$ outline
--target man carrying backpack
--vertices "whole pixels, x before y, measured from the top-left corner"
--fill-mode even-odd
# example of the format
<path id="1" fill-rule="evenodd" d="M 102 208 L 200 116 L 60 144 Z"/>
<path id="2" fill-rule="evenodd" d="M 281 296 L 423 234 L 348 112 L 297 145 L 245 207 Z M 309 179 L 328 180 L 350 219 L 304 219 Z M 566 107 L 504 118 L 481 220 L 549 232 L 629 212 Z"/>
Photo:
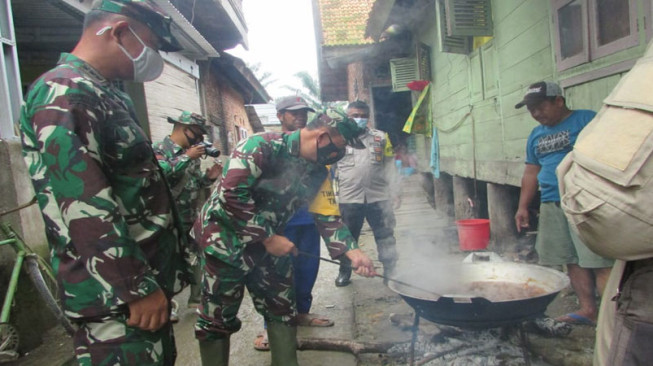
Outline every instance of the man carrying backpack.
<path id="1" fill-rule="evenodd" d="M 604 105 L 592 122 L 584 129 L 572 151 L 560 164 L 557 170 L 561 197 L 561 205 L 571 225 L 590 249 L 603 256 L 616 259 L 604 291 L 598 320 L 593 366 L 616 366 L 649 365 L 653 359 L 653 306 L 653 179 L 653 96 L 650 92 L 651 68 L 653 48 L 650 44 L 646 53 L 627 74 L 623 76 L 604 101 Z"/>

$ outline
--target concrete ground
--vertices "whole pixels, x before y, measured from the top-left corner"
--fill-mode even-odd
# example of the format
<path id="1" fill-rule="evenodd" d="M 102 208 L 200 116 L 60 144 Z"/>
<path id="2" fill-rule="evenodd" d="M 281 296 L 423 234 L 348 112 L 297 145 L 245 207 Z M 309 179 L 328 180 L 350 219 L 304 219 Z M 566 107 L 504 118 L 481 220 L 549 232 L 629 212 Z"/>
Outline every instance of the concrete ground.
<path id="1" fill-rule="evenodd" d="M 298 338 L 331 338 L 362 343 L 368 342 L 391 342 L 398 345 L 388 353 L 372 353 L 355 356 L 349 353 L 329 351 L 298 351 L 299 364 L 309 366 L 404 365 L 408 363 L 405 353 L 412 334 L 410 327 L 413 311 L 399 296 L 387 288 L 379 278 L 363 278 L 353 274 L 351 286 L 336 288 L 334 282 L 338 269 L 338 265 L 322 262 L 314 293 L 313 313 L 325 315 L 335 321 L 335 326 L 328 328 L 299 328 Z M 466 255 L 459 251 L 452 218 L 447 217 L 434 210 L 428 205 L 419 185 L 419 176 L 411 176 L 402 186 L 403 204 L 396 211 L 397 224 L 396 231 L 397 243 L 400 254 L 399 271 L 408 270 L 416 266 L 426 266 L 444 258 L 459 261 Z M 441 327 L 422 319 L 420 327 L 418 344 L 426 345 L 425 352 L 450 352 L 449 354 L 424 365 L 519 365 L 524 364 L 521 352 L 514 339 L 500 340 L 496 330 L 477 332 L 464 332 Z M 590 364 L 594 333 L 592 327 L 578 327 L 566 338 L 549 338 L 529 334 L 529 347 L 534 365 L 582 366 Z M 243 324 L 241 331 L 232 336 L 230 365 L 253 366 L 269 365 L 269 352 L 254 351 L 253 342 L 257 334 L 262 328 L 262 318 L 254 311 L 250 298 L 246 294 L 239 316 Z M 194 311 L 185 307 L 188 289 L 176 298 L 181 305 L 180 321 L 175 327 L 178 352 L 177 365 L 200 365 L 198 346 L 193 336 Z M 70 355 L 70 340 L 55 332 L 46 339 L 45 344 L 19 360 L 13 365 L 62 365 Z M 566 290 L 548 309 L 549 316 L 561 315 L 575 308 L 575 296 Z M 359 244 L 371 258 L 376 260 L 375 246 L 370 230 L 364 228 Z M 395 320 L 404 319 L 398 323 L 389 321 L 392 313 Z M 376 267 L 381 273 L 381 264 L 375 260 Z M 457 352 L 447 351 L 456 347 L 462 350 Z M 433 271 L 437 271 L 437 266 L 433 265 Z M 326 248 L 321 253 L 326 256 Z"/>

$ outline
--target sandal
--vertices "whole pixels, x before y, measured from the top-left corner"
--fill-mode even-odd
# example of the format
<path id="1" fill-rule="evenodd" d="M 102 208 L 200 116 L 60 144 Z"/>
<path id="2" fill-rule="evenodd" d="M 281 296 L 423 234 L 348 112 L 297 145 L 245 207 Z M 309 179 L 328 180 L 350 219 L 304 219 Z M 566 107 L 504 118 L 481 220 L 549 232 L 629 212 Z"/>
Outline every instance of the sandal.
<path id="1" fill-rule="evenodd" d="M 596 326 L 596 322 L 591 319 L 581 315 L 574 313 L 569 313 L 565 315 L 557 318 L 555 320 L 559 322 L 562 322 L 574 325 L 579 325 Z"/>
<path id="2" fill-rule="evenodd" d="M 315 327 L 330 327 L 334 325 L 334 322 L 330 319 L 326 317 L 321 315 L 313 314 L 307 313 L 309 314 L 298 314 L 296 318 L 298 326 Z"/>
<path id="3" fill-rule="evenodd" d="M 254 342 L 254 349 L 258 351 L 270 351 L 268 336 L 267 337 L 267 332 L 268 331 L 264 330 L 259 333 L 258 333 Z"/>

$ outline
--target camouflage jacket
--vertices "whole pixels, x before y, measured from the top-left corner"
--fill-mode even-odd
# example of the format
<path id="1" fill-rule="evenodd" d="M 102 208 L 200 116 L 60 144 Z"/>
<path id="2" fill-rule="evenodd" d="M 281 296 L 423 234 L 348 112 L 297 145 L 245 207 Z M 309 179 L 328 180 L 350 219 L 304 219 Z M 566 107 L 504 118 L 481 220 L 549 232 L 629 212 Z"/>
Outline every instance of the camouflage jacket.
<path id="1" fill-rule="evenodd" d="M 72 54 L 62 54 L 58 66 L 38 78 L 28 92 L 21 113 L 20 122 L 24 156 L 45 222 L 54 271 L 63 290 L 62 298 L 67 315 L 74 318 L 94 317 L 123 311 L 126 303 L 144 297 L 161 287 L 168 296 L 181 290 L 189 275 L 186 248 L 179 236 L 180 221 L 176 218 L 169 190 L 155 158 L 150 142 L 139 125 L 130 99 L 89 65 Z"/>
<path id="2" fill-rule="evenodd" d="M 317 194 L 327 175 L 327 170 L 324 166 L 313 163 L 299 156 L 299 130 L 291 134 L 266 133 L 254 135 L 240 142 L 232 153 L 223 170 L 223 174 L 219 184 L 203 207 L 192 231 L 192 235 L 204 252 L 225 262 L 246 270 L 256 265 L 245 259 L 243 253 L 248 245 L 259 242 L 275 234 L 282 234 L 286 224 L 300 207 L 305 207 Z M 332 257 L 338 257 L 348 250 L 357 248 L 357 244 L 339 216 L 329 216 L 314 214 L 315 221 Z"/>
<path id="3" fill-rule="evenodd" d="M 185 232 L 189 231 L 198 213 L 197 202 L 200 190 L 210 186 L 214 181 L 206 177 L 206 174 L 202 173 L 199 159 L 191 159 L 185 154 L 185 150 L 168 137 L 163 140 L 153 145 L 154 151 L 157 159 L 167 179 L 174 196 L 181 219 L 184 225 Z"/>

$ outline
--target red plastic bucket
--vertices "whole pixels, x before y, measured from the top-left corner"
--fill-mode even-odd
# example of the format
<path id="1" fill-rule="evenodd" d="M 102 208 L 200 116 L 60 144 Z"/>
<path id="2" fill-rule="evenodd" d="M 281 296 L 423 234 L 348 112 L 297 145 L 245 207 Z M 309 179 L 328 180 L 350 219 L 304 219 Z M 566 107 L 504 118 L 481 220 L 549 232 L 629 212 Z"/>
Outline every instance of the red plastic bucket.
<path id="1" fill-rule="evenodd" d="M 486 249 L 489 243 L 490 233 L 490 223 L 489 219 L 467 219 L 465 220 L 460 220 L 456 221 L 458 232 L 460 249 L 463 251 L 469 251 L 482 250 Z"/>

